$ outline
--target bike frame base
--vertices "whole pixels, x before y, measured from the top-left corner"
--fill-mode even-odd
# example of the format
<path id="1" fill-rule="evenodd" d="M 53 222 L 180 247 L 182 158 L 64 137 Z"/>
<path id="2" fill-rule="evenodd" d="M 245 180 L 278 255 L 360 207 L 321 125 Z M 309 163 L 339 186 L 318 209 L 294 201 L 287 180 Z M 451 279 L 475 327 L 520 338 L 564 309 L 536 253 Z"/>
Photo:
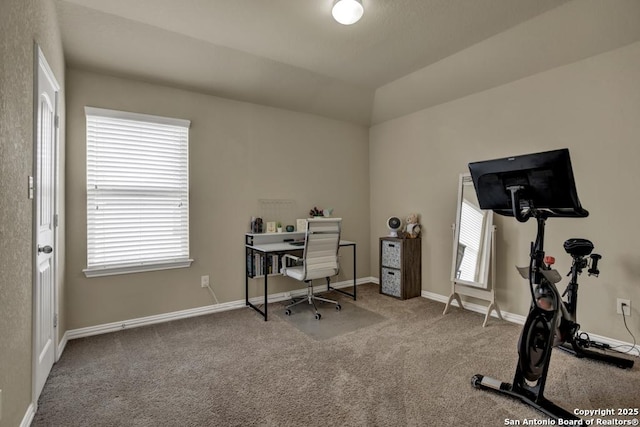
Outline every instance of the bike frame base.
<path id="1" fill-rule="evenodd" d="M 556 421 L 560 419 L 567 420 L 582 420 L 570 412 L 548 400 L 541 395 L 536 396 L 535 394 L 525 389 L 513 385 L 509 383 L 502 382 L 496 379 L 478 374 L 476 374 L 471 381 L 473 386 L 480 389 L 500 393 L 519 400 L 524 403 L 543 413 Z"/>
<path id="2" fill-rule="evenodd" d="M 624 358 L 583 348 L 577 344 L 573 345 L 570 343 L 563 343 L 557 348 L 580 358 L 587 358 L 611 364 L 623 369 L 629 369 L 633 367 L 635 361 Z"/>

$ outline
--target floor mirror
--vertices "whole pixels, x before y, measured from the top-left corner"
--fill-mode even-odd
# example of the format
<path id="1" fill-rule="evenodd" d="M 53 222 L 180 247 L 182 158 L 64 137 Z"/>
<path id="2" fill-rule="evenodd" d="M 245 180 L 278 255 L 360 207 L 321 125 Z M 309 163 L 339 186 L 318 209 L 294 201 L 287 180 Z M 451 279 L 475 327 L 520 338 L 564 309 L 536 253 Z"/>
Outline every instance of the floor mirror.
<path id="1" fill-rule="evenodd" d="M 453 300 L 456 300 L 459 307 L 464 308 L 460 295 L 465 295 L 489 302 L 483 325 L 485 327 L 492 311 L 495 310 L 498 318 L 503 319 L 495 297 L 495 289 L 492 282 L 495 274 L 495 235 L 496 229 L 493 223 L 493 212 L 480 209 L 472 179 L 469 174 L 461 174 L 459 178 L 456 221 L 453 225 L 453 247 L 451 276 L 452 290 L 443 313 L 446 314 Z"/>

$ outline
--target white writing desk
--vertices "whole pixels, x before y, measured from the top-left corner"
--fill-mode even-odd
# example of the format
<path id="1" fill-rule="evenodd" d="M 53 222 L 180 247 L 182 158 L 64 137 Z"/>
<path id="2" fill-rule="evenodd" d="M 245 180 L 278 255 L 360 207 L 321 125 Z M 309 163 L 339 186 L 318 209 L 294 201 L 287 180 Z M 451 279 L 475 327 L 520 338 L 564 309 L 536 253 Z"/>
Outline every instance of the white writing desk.
<path id="1" fill-rule="evenodd" d="M 256 253 L 261 254 L 262 271 L 266 273 L 262 275 L 264 283 L 264 304 L 263 309 L 253 304 L 249 300 L 249 279 L 253 279 L 260 276 L 255 273 L 255 265 L 245 262 L 245 299 L 246 305 L 257 311 L 267 320 L 268 290 L 268 264 L 269 255 L 279 255 L 303 250 L 305 246 L 298 246 L 282 240 L 287 239 L 304 239 L 305 232 L 290 232 L 288 233 L 247 233 L 245 236 L 245 245 L 246 259 L 252 259 Z M 356 243 L 348 240 L 340 240 L 339 246 L 344 247 L 351 246 L 353 251 L 353 293 L 346 292 L 340 289 L 333 288 L 328 283 L 328 290 L 334 290 L 351 297 L 356 301 Z M 279 268 L 277 273 L 273 273 L 270 275 L 280 275 Z"/>

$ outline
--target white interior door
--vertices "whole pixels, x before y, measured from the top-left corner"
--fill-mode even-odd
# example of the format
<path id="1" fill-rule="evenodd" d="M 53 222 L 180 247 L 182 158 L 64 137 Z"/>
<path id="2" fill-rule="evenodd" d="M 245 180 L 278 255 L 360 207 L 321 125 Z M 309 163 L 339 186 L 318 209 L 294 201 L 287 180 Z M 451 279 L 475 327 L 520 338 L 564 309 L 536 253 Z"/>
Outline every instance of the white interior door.
<path id="1" fill-rule="evenodd" d="M 55 360 L 56 352 L 55 328 L 54 323 L 56 311 L 55 306 L 56 300 L 55 227 L 57 172 L 57 99 L 59 87 L 47 62 L 39 47 L 37 47 L 38 74 L 36 88 L 36 123 L 35 160 L 36 164 L 35 179 L 35 243 L 36 259 L 34 295 L 34 341 L 35 397 L 37 401 Z"/>

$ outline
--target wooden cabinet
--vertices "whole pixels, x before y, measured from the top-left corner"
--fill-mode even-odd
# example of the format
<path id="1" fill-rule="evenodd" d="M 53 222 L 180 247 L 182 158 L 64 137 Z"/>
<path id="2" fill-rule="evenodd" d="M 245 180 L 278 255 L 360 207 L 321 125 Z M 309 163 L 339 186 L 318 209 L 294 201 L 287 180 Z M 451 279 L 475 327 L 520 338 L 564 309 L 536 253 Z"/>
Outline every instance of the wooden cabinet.
<path id="1" fill-rule="evenodd" d="M 380 293 L 402 299 L 407 299 L 421 295 L 421 239 L 406 239 L 391 237 L 381 237 L 380 242 Z"/>

